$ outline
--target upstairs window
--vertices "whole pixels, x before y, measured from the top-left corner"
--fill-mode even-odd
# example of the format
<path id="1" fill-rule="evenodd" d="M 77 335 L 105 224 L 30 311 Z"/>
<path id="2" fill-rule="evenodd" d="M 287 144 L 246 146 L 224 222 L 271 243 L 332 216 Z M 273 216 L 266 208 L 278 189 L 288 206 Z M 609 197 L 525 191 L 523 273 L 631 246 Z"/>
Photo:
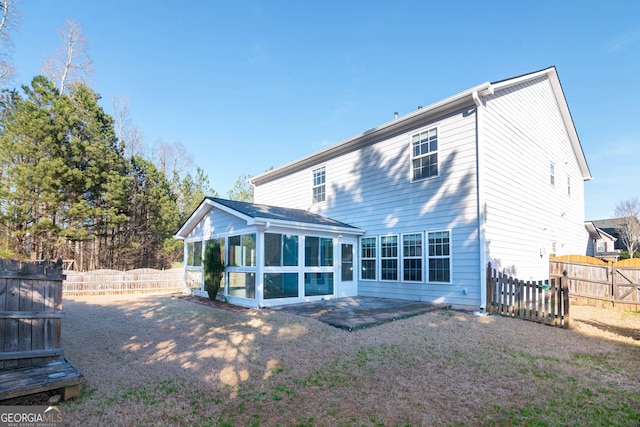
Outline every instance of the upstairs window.
<path id="1" fill-rule="evenodd" d="M 313 170 L 313 203 L 318 203 L 326 201 L 326 191 L 325 187 L 326 173 L 325 167 L 324 166 Z"/>
<path id="2" fill-rule="evenodd" d="M 438 174 L 438 131 L 436 127 L 411 136 L 412 156 L 412 180 L 415 181 L 437 176 Z"/>
<path id="3" fill-rule="evenodd" d="M 551 161 L 550 166 L 550 181 L 551 185 L 555 185 L 555 167 L 553 163 Z"/>

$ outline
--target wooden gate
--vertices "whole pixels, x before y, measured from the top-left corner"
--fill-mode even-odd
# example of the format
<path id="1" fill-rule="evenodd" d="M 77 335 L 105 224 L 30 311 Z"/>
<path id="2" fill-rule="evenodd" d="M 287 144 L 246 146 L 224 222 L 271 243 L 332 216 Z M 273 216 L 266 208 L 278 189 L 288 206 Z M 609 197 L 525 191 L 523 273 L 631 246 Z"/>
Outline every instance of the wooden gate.
<path id="1" fill-rule="evenodd" d="M 569 328 L 569 298 L 568 281 L 565 276 L 555 276 L 543 281 L 524 281 L 496 271 L 489 262 L 487 269 L 487 305 L 486 309 L 489 314 L 498 314 L 503 316 L 512 317 L 565 328 Z"/>

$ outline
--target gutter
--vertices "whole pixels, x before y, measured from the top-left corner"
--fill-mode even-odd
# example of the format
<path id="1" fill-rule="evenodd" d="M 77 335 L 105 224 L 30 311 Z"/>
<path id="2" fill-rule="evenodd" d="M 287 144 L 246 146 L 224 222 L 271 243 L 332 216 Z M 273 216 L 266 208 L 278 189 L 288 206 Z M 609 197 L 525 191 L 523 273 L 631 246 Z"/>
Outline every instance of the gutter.
<path id="1" fill-rule="evenodd" d="M 485 311 L 487 298 L 486 270 L 487 266 L 488 250 L 486 242 L 486 221 L 485 204 L 484 185 L 482 185 L 483 176 L 482 172 L 484 165 L 484 152 L 482 143 L 484 139 L 483 125 L 484 107 L 481 96 L 491 95 L 495 92 L 493 86 L 489 85 L 481 94 L 478 90 L 474 90 L 471 95 L 476 106 L 476 157 L 477 161 L 476 170 L 476 183 L 478 227 L 480 262 L 479 274 L 480 278 L 480 309 Z"/>

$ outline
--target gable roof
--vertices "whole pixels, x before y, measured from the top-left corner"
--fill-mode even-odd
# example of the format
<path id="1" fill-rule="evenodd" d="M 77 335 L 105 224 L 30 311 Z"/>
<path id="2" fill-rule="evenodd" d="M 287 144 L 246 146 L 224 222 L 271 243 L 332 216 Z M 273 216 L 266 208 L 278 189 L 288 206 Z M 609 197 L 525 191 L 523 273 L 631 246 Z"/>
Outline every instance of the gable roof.
<path id="1" fill-rule="evenodd" d="M 269 226 L 274 225 L 299 228 L 308 230 L 321 231 L 342 232 L 359 235 L 364 234 L 363 230 L 345 223 L 314 213 L 299 209 L 295 209 L 236 201 L 212 197 L 206 197 L 180 228 L 174 237 L 178 239 L 185 239 L 191 231 L 212 209 L 216 208 L 246 221 L 248 225 L 256 225 Z"/>
<path id="2" fill-rule="evenodd" d="M 590 221 L 599 229 L 614 237 L 619 237 L 620 233 L 619 230 L 623 228 L 625 224 L 629 221 L 638 221 L 638 219 L 634 217 L 623 217 L 619 218 L 613 218 L 597 220 Z"/>
<path id="3" fill-rule="evenodd" d="M 498 90 L 545 76 L 549 79 L 570 141 L 574 151 L 584 180 L 591 180 L 592 177 L 569 110 L 555 66 L 552 66 L 541 70 L 502 80 L 484 83 L 390 121 L 321 150 L 254 177 L 249 180 L 257 185 L 285 175 L 293 171 L 319 163 L 336 156 L 355 149 L 379 139 L 385 135 L 397 132 L 404 128 L 408 128 L 416 122 L 424 121 L 427 117 L 451 111 L 474 103 L 475 99 L 479 99 Z"/>
<path id="4" fill-rule="evenodd" d="M 597 240 L 603 238 L 607 238 L 615 242 L 619 239 L 611 234 L 612 229 L 608 228 L 602 228 L 598 227 L 595 223 L 599 221 L 586 221 L 585 226 L 589 234 L 592 239 Z M 605 231 L 609 229 L 609 232 Z"/>

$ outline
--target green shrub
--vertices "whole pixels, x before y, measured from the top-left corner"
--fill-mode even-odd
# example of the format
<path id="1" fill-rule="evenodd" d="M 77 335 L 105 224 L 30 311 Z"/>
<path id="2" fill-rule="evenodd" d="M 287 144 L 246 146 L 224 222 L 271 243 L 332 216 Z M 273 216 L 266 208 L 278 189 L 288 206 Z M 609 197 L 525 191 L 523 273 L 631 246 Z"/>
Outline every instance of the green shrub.
<path id="1" fill-rule="evenodd" d="M 206 243 L 204 258 L 204 278 L 205 288 L 211 301 L 214 301 L 220 288 L 221 281 L 224 275 L 225 267 L 223 260 L 222 262 L 221 244 L 216 240 L 211 240 Z"/>

